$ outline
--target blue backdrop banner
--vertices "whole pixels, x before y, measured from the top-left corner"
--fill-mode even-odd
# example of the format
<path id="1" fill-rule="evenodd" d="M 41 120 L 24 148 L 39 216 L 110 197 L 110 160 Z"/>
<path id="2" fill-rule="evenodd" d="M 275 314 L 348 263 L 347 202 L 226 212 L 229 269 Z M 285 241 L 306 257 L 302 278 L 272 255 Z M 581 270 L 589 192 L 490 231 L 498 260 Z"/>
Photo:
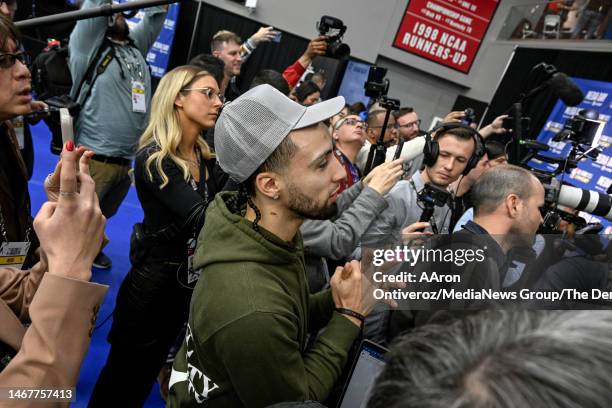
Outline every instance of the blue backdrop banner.
<path id="1" fill-rule="evenodd" d="M 146 59 L 151 69 L 151 74 L 156 77 L 161 77 L 166 73 L 175 32 L 175 27 L 179 12 L 179 4 L 172 4 L 169 8 L 164 25 L 157 39 L 149 51 L 147 55 Z M 143 11 L 141 9 L 136 16 L 129 20 L 130 25 L 138 23 L 142 16 Z M 128 0 L 114 0 L 115 3 L 123 3 Z"/>

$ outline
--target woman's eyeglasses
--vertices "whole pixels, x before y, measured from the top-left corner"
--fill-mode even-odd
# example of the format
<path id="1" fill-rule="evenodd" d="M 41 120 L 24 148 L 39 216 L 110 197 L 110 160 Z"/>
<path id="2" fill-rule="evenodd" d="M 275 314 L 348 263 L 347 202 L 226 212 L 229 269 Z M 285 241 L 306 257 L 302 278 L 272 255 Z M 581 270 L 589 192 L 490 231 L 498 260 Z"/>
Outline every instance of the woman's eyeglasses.
<path id="1" fill-rule="evenodd" d="M 208 99 L 212 101 L 214 96 L 218 98 L 221 103 L 225 103 L 225 98 L 222 94 L 215 92 L 215 90 L 211 88 L 205 87 L 201 88 L 185 88 L 181 91 L 197 91 L 202 94 L 206 96 Z"/>
<path id="2" fill-rule="evenodd" d="M 23 64 L 27 66 L 30 64 L 30 58 L 28 54 L 21 51 L 16 53 L 0 53 L 0 68 L 4 68 L 4 69 L 12 67 L 16 62 L 18 60 Z"/>

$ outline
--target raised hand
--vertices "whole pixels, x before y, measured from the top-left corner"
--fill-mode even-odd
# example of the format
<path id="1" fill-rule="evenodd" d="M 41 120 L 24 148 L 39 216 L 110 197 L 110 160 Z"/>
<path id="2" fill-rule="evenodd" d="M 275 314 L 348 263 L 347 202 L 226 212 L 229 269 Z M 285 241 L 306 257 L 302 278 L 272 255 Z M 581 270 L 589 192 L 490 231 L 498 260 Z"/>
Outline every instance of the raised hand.
<path id="1" fill-rule="evenodd" d="M 34 221 L 34 227 L 39 238 L 41 247 L 47 258 L 49 273 L 73 279 L 88 281 L 91 276 L 91 268 L 94 258 L 100 250 L 106 220 L 101 212 L 97 196 L 95 192 L 95 184 L 89 173 L 89 158 L 87 154 L 82 154 L 79 163 L 80 171 L 77 175 L 77 154 L 73 145 L 67 144 L 61 154 L 61 169 L 57 202 L 47 202 L 41 208 Z"/>
<path id="2" fill-rule="evenodd" d="M 381 164 L 375 168 L 364 178 L 363 183 L 383 195 L 387 194 L 390 190 L 397 182 L 401 177 L 403 173 L 403 169 L 402 165 L 406 159 L 400 158 L 399 159 Z"/>
<path id="3" fill-rule="evenodd" d="M 254 34 L 250 37 L 251 41 L 252 41 L 257 45 L 263 42 L 268 42 L 272 40 L 277 34 L 276 30 L 275 32 L 273 28 L 274 27 L 268 26 L 270 27 L 262 27 Z"/>

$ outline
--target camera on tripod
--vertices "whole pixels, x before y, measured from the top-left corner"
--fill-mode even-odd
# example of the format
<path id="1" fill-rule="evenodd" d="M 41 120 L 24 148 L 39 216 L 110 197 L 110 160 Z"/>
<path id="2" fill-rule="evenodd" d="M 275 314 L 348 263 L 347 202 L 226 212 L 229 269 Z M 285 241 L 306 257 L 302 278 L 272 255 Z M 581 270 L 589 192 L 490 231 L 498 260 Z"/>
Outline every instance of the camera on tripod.
<path id="1" fill-rule="evenodd" d="M 367 80 L 364 86 L 365 94 L 367 96 L 376 99 L 380 99 L 388 94 L 390 84 L 388 79 L 385 78 L 387 73 L 387 69 L 382 67 L 374 66 L 370 67 Z"/>
<path id="2" fill-rule="evenodd" d="M 345 33 L 347 28 L 339 18 L 325 15 L 321 17 L 320 21 L 316 25 L 320 35 L 327 37 L 327 49 L 326 56 L 337 59 L 342 59 L 348 57 L 350 54 L 350 48 L 348 44 L 342 42 L 342 38 Z"/>
<path id="3" fill-rule="evenodd" d="M 562 130 L 553 137 L 553 142 L 559 142 L 568 140 L 574 144 L 592 145 L 597 144 L 598 140 L 597 134 L 600 127 L 601 122 L 598 121 L 599 115 L 597 111 L 593 109 L 583 109 L 578 112 L 578 114 L 566 120 Z"/>
<path id="4" fill-rule="evenodd" d="M 557 165 L 557 167 L 551 174 L 556 176 L 562 173 L 570 174 L 572 170 L 578 167 L 578 163 L 584 159 L 596 160 L 602 148 L 599 144 L 599 141 L 605 122 L 598 120 L 599 114 L 595 109 L 584 109 L 579 111 L 577 115 L 567 119 L 563 127 L 552 139 L 553 142 L 563 142 L 567 141 L 571 144 L 571 148 L 566 157 L 558 158 L 543 156 L 536 152 L 530 152 L 518 163 L 530 170 L 534 170 L 528 166 L 528 162 L 533 159 L 548 163 Z M 521 141 L 521 144 L 528 144 L 527 141 Z M 530 144 L 535 145 L 540 144 L 535 142 Z M 535 150 L 542 150 L 538 146 Z"/>
<path id="5" fill-rule="evenodd" d="M 364 86 L 365 95 L 376 100 L 381 107 L 387 110 L 394 111 L 400 109 L 400 100 L 389 98 L 387 96 L 390 84 L 389 80 L 385 78 L 387 72 L 386 68 L 375 66 L 371 66 L 368 74 L 368 78 Z"/>
<path id="6" fill-rule="evenodd" d="M 368 75 L 368 79 L 364 85 L 365 95 L 376 100 L 379 106 L 386 111 L 385 116 L 377 142 L 371 146 L 366 163 L 364 172 L 366 175 L 374 168 L 385 162 L 387 146 L 383 143 L 388 124 L 391 112 L 398 110 L 400 106 L 400 101 L 396 99 L 388 98 L 387 94 L 389 90 L 389 80 L 385 78 L 387 72 L 386 68 L 375 66 L 371 66 Z"/>

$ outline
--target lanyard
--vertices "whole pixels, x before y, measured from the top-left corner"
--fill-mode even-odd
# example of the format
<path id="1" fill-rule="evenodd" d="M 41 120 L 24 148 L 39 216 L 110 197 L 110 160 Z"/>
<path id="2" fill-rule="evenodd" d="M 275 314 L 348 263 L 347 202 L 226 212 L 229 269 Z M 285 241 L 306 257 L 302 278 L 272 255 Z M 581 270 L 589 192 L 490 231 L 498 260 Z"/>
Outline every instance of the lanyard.
<path id="1" fill-rule="evenodd" d="M 132 47 L 128 45 L 124 46 L 120 46 L 116 47 L 116 55 L 119 61 L 118 62 L 126 67 L 130 76 L 130 78 L 133 82 L 136 79 L 142 82 L 144 79 L 144 75 L 142 67 L 140 63 L 129 63 L 125 57 L 125 54 L 129 54 L 136 62 L 136 58 L 133 53 Z"/>
<path id="2" fill-rule="evenodd" d="M 335 156 L 344 168 L 347 176 L 346 179 L 341 182 L 341 192 L 348 188 L 352 186 L 356 183 L 360 181 L 361 177 L 357 168 L 339 149 L 334 149 Z"/>

